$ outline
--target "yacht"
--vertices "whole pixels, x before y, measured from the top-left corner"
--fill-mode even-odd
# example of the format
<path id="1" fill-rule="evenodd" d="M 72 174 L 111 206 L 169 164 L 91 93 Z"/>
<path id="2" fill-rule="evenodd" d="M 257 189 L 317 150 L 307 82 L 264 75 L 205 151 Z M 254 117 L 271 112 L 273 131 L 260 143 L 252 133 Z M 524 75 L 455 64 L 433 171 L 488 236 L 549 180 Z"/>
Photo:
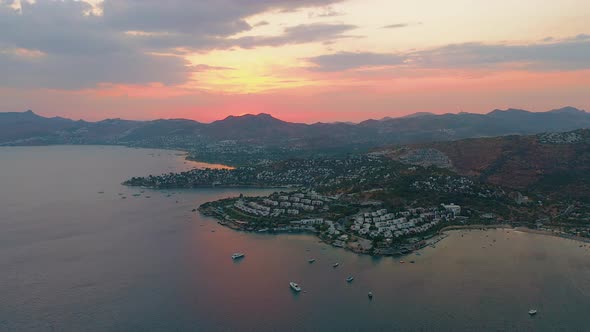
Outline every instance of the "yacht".
<path id="1" fill-rule="evenodd" d="M 335 263 L 334 265 L 333 263 L 333 268 L 337 268 L 339 265 L 339 263 Z"/>
<path id="2" fill-rule="evenodd" d="M 537 310 L 536 309 L 532 309 L 528 311 L 528 314 L 532 316 L 536 315 L 537 314 Z"/>
<path id="3" fill-rule="evenodd" d="M 354 280 L 354 277 L 350 276 L 346 278 L 346 281 L 350 283 L 351 282 Z"/>
<path id="4" fill-rule="evenodd" d="M 291 289 L 292 289 L 297 292 L 300 292 L 301 290 L 301 288 L 297 283 L 293 282 L 288 283 L 290 284 Z"/>
<path id="5" fill-rule="evenodd" d="M 231 257 L 233 258 L 231 259 L 235 259 L 233 260 L 238 259 L 243 257 L 246 255 L 243 253 L 234 253 Z"/>

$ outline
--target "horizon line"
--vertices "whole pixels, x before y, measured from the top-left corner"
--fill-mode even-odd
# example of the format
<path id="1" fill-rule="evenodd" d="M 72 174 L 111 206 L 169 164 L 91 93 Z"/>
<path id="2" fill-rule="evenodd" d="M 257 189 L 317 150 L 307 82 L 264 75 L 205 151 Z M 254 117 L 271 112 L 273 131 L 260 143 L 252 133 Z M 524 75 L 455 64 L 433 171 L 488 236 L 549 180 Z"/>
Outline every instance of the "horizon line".
<path id="1" fill-rule="evenodd" d="M 368 118 L 357 122 L 353 121 L 339 121 L 337 120 L 329 122 L 320 121 L 312 122 L 292 122 L 284 120 L 270 113 L 264 112 L 256 113 L 248 113 L 236 115 L 231 115 L 215 120 L 208 122 L 204 122 L 188 118 L 164 118 L 142 119 L 118 118 L 106 118 L 99 120 L 86 120 L 82 118 L 77 119 L 60 116 L 45 116 L 30 109 L 20 112 L 16 111 L 0 112 L 0 114 L 10 114 L 8 113 L 21 114 L 30 113 L 47 119 L 54 118 L 60 118 L 75 121 L 82 121 L 92 123 L 113 120 L 143 122 L 148 122 L 166 120 L 177 120 L 190 121 L 202 124 L 210 124 L 232 118 L 254 117 L 269 116 L 276 120 L 288 123 L 312 125 L 315 124 L 346 124 L 357 125 L 369 121 L 383 121 L 408 118 L 416 117 L 431 116 L 456 115 L 464 114 L 481 115 L 488 115 L 494 112 L 523 111 L 529 113 L 546 113 L 570 109 L 579 111 L 590 115 L 590 113 L 583 109 L 572 106 L 565 106 L 559 108 L 542 111 L 531 111 L 524 109 L 510 107 L 505 109 L 494 109 L 486 113 L 474 113 L 461 110 L 457 112 L 434 113 L 425 111 L 411 113 L 399 116 L 385 116 L 379 119 L 372 118 Z"/>

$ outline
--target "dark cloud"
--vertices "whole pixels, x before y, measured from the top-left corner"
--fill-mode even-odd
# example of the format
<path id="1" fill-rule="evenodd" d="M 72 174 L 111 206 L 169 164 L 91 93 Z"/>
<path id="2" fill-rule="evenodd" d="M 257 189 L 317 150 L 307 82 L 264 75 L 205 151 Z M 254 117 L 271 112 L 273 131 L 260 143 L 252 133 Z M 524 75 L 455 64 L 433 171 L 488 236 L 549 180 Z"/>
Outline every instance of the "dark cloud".
<path id="1" fill-rule="evenodd" d="M 226 46 L 238 46 L 244 48 L 249 48 L 263 46 L 277 46 L 289 44 L 297 44 L 313 42 L 324 42 L 344 38 L 358 38 L 358 36 L 346 35 L 344 33 L 358 28 L 354 25 L 342 24 L 328 24 L 316 23 L 314 24 L 304 24 L 285 28 L 283 34 L 276 36 L 251 36 L 234 39 L 225 40 Z"/>
<path id="2" fill-rule="evenodd" d="M 388 54 L 363 52 L 355 53 L 340 53 L 324 55 L 307 59 L 313 66 L 309 70 L 320 71 L 336 71 L 356 69 L 367 67 L 390 66 L 396 66 L 403 65 L 409 68 L 468 68 L 472 69 L 485 68 L 496 68 L 500 66 L 515 65 L 522 69 L 531 70 L 571 70 L 590 69 L 590 36 L 582 34 L 575 37 L 560 40 L 546 39 L 547 42 L 521 45 L 470 43 L 457 44 L 426 50 L 417 51 L 410 53 L 396 53 Z"/>
<path id="3" fill-rule="evenodd" d="M 178 49 L 203 51 L 237 46 L 254 47 L 261 45 L 280 45 L 288 42 L 288 38 L 295 38 L 291 43 L 314 41 L 323 36 L 327 38 L 341 38 L 337 31 L 344 31 L 341 27 L 310 27 L 307 33 L 302 26 L 285 29 L 286 36 L 228 39 L 231 35 L 252 29 L 244 18 L 270 10 L 292 10 L 309 7 L 329 5 L 342 0 L 218 0 L 214 1 L 178 0 L 106 0 L 100 4 L 101 15 L 93 14 L 93 6 L 84 1 L 66 0 L 38 0 L 33 3 L 21 0 L 21 10 L 17 11 L 12 8 L 14 0 L 0 0 L 0 50 L 0 75 L 5 78 L 0 82 L 0 86 L 26 86 L 60 88 L 75 88 L 92 86 L 102 82 L 140 84 L 154 82 L 177 84 L 186 82 L 194 69 L 182 57 L 157 55 L 181 53 Z M 35 58 L 22 56 L 22 50 L 39 54 Z"/>
<path id="4" fill-rule="evenodd" d="M 149 32 L 188 33 L 199 36 L 206 36 L 223 37 L 250 30 L 251 26 L 243 19 L 255 14 L 271 10 L 293 10 L 306 7 L 323 6 L 342 1 L 342 0 L 220 0 L 213 1 L 183 0 L 104 0 L 103 7 L 104 18 L 111 25 L 123 30 L 133 30 Z"/>
<path id="5" fill-rule="evenodd" d="M 384 29 L 397 29 L 409 27 L 411 26 L 422 25 L 422 23 L 421 22 L 418 22 L 414 23 L 399 23 L 383 26 Z"/>
<path id="6" fill-rule="evenodd" d="M 107 27 L 99 16 L 84 14 L 93 8 L 88 3 L 81 1 L 56 1 L 40 0 L 33 4 L 25 1 L 21 3 L 21 12 L 15 11 L 0 2 L 0 31 L 5 32 L 0 34 L 0 45 L 4 44 L 13 47 L 32 49 L 54 54 L 101 54 L 115 52 L 128 47 L 122 34 Z"/>
<path id="7" fill-rule="evenodd" d="M 392 54 L 382 54 L 366 52 L 353 53 L 345 52 L 319 56 L 307 59 L 312 63 L 317 66 L 309 68 L 313 70 L 329 72 L 342 71 L 367 67 L 386 66 L 401 65 L 406 58 L 403 56 Z"/>
<path id="8" fill-rule="evenodd" d="M 236 38 L 196 37 L 189 34 L 169 34 L 137 35 L 133 37 L 134 41 L 142 46 L 151 50 L 172 49 L 178 47 L 182 47 L 188 50 L 198 51 L 216 49 L 228 49 L 234 47 L 240 47 L 246 49 L 264 46 L 278 46 L 290 44 L 300 44 L 314 42 L 328 42 L 344 38 L 357 38 L 360 36 L 347 35 L 346 32 L 356 29 L 357 27 L 353 25 L 343 24 L 330 24 L 316 23 L 314 24 L 304 24 L 285 28 L 282 34 L 274 36 L 248 36 Z"/>
<path id="9" fill-rule="evenodd" d="M 252 26 L 254 27 L 257 27 L 269 25 L 269 22 L 265 21 L 261 21 L 256 23 Z"/>
<path id="10" fill-rule="evenodd" d="M 586 69 L 590 68 L 590 39 L 575 37 L 568 39 L 539 43 L 520 45 L 498 44 L 469 43 L 450 45 L 435 49 L 416 52 L 408 56 L 418 65 L 424 67 L 449 68 L 487 68 L 501 65 L 518 64 L 524 69 L 545 70 L 567 70 Z"/>
<path id="11" fill-rule="evenodd" d="M 5 86 L 28 88 L 76 89 L 93 87 L 100 83 L 133 84 L 142 84 L 154 82 L 159 82 L 168 85 L 174 85 L 186 82 L 194 69 L 188 66 L 187 62 L 181 58 L 169 56 L 153 56 L 142 53 L 115 53 L 98 56 L 90 55 L 45 55 L 38 57 L 25 57 L 3 52 L 0 56 L 0 70 L 1 84 Z"/>
<path id="12" fill-rule="evenodd" d="M 343 15 L 343 13 L 338 11 L 329 6 L 324 8 L 323 9 L 323 10 L 316 11 L 312 11 L 308 13 L 308 17 L 313 18 L 320 17 L 318 18 L 334 17 Z"/>
<path id="13" fill-rule="evenodd" d="M 204 64 L 198 64 L 190 67 L 196 72 L 212 71 L 225 70 L 234 70 L 235 68 L 219 66 L 212 66 Z"/>

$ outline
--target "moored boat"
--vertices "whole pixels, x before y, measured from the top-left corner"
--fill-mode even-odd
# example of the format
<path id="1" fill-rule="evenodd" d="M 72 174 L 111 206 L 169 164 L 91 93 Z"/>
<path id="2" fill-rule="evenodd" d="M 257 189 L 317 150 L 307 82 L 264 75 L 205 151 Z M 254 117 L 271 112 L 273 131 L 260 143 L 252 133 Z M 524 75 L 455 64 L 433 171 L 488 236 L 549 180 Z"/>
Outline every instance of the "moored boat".
<path id="1" fill-rule="evenodd" d="M 317 260 L 313 258 L 311 259 L 310 260 L 309 258 L 308 263 L 310 263 L 310 264 L 315 262 Z"/>
<path id="2" fill-rule="evenodd" d="M 233 260 L 237 259 L 242 258 L 246 255 L 243 253 L 235 253 L 231 256 Z"/>
<path id="3" fill-rule="evenodd" d="M 373 299 L 373 293 L 370 291 L 368 294 L 369 299 Z"/>
<path id="4" fill-rule="evenodd" d="M 301 291 L 301 287 L 296 283 L 291 281 L 289 284 L 291 289 L 297 292 L 300 292 Z"/>
<path id="5" fill-rule="evenodd" d="M 350 283 L 351 282 L 354 280 L 354 277 L 350 276 L 346 278 L 346 281 Z"/>
<path id="6" fill-rule="evenodd" d="M 334 265 L 333 263 L 333 268 L 337 268 L 339 265 L 339 263 L 335 263 Z"/>
<path id="7" fill-rule="evenodd" d="M 536 315 L 537 314 L 537 310 L 536 309 L 532 309 L 528 311 L 528 314 L 532 316 Z"/>

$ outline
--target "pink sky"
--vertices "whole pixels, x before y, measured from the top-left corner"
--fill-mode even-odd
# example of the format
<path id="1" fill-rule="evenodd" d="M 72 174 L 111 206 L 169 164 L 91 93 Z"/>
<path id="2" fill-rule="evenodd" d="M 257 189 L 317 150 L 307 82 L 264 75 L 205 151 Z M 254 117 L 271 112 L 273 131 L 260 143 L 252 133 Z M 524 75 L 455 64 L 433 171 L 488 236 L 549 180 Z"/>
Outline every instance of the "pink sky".
<path id="1" fill-rule="evenodd" d="M 162 118 L 186 118 L 207 122 L 233 115 L 265 112 L 285 120 L 301 122 L 361 121 L 370 118 L 396 117 L 416 112 L 444 113 L 461 111 L 483 113 L 498 108 L 522 108 L 534 111 L 544 111 L 569 105 L 590 111 L 590 7 L 585 0 L 564 0 L 558 3 L 531 0 L 483 2 L 423 0 L 401 3 L 383 0 L 308 0 L 295 2 L 283 0 L 254 0 L 246 3 L 235 0 L 224 0 L 214 4 L 204 1 L 174 0 L 170 2 L 129 0 L 60 1 L 38 0 L 34 3 L 0 1 L 0 20 L 11 26 L 13 33 L 0 35 L 0 111 L 21 111 L 32 109 L 39 114 L 90 120 L 109 118 L 147 119 Z"/>

